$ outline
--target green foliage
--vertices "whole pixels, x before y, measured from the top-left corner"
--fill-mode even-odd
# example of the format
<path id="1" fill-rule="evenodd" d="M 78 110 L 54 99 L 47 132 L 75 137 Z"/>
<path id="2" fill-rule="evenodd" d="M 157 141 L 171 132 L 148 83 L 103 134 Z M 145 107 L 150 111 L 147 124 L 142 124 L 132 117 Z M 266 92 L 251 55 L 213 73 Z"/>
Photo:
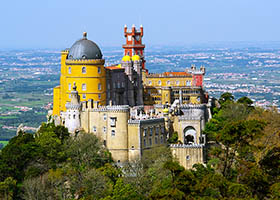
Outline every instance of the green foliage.
<path id="1" fill-rule="evenodd" d="M 104 164 L 112 162 L 112 160 L 110 152 L 104 148 L 96 136 L 92 134 L 82 133 L 77 137 L 75 138 L 71 138 L 66 144 L 67 147 L 65 151 L 66 151 L 68 161 L 73 167 L 77 169 L 82 170 L 89 168 L 98 168 L 103 166 Z"/>
<path id="2" fill-rule="evenodd" d="M 28 134 L 22 132 L 17 136 L 13 138 L 0 154 L 0 198 L 5 199 L 77 199 L 85 200 L 98 199 L 108 200 L 131 199 L 271 199 L 280 199 L 279 187 L 280 173 L 279 155 L 280 147 L 277 138 L 280 138 L 279 128 L 280 116 L 278 112 L 272 111 L 266 111 L 253 107 L 250 98 L 241 98 L 234 102 L 234 97 L 229 93 L 224 93 L 219 100 L 220 106 L 215 107 L 215 113 L 212 118 L 207 124 L 204 132 L 211 141 L 212 149 L 208 151 L 209 159 L 208 165 L 195 164 L 191 170 L 186 170 L 175 161 L 168 147 L 162 147 L 146 150 L 141 159 L 127 163 L 121 168 L 114 166 L 110 153 L 100 142 L 98 138 L 91 134 L 81 133 L 76 137 L 70 137 L 67 129 L 62 126 L 56 126 L 52 123 L 43 124 L 35 135 Z M 168 143 L 178 143 L 178 133 L 174 132 Z"/>
<path id="3" fill-rule="evenodd" d="M 25 175 L 25 167 L 32 161 L 38 157 L 38 156 L 41 152 L 41 150 L 38 144 L 36 144 L 34 138 L 32 134 L 24 133 L 20 133 L 19 135 L 11 139 L 8 145 L 1 151 L 0 164 L 0 180 L 2 181 L 6 179 L 7 177 L 11 177 L 18 181 L 20 181 L 24 179 Z"/>
<path id="4" fill-rule="evenodd" d="M 171 136 L 168 140 L 168 143 L 173 144 L 178 143 L 178 132 L 174 131 L 176 132 L 173 132 Z"/>
<path id="5" fill-rule="evenodd" d="M 219 101 L 220 104 L 223 105 L 230 103 L 234 101 L 234 97 L 231 93 L 227 92 L 225 93 L 224 93 L 220 96 Z"/>
<path id="6" fill-rule="evenodd" d="M 17 187 L 16 189 L 16 180 L 15 180 L 11 177 L 6 178 L 3 182 L 0 182 L 0 198 L 3 199 L 8 200 L 12 200 L 15 195 L 14 195 L 16 191 Z"/>

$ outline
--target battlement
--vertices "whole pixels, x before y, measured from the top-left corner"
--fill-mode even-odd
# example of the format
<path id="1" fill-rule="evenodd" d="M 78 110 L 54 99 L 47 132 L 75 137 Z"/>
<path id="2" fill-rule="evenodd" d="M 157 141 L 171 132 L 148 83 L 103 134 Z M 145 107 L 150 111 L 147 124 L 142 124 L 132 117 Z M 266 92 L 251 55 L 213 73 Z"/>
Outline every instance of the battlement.
<path id="1" fill-rule="evenodd" d="M 77 110 L 81 108 L 81 104 L 73 104 L 69 102 L 67 102 L 66 105 L 66 109 L 71 110 Z"/>
<path id="2" fill-rule="evenodd" d="M 128 120 L 128 124 L 140 124 L 138 125 L 147 124 L 162 123 L 164 123 L 164 118 L 150 118 L 148 119 L 143 119 L 137 120 L 139 119 L 135 120 L 137 119 L 132 119 Z"/>
<path id="3" fill-rule="evenodd" d="M 66 62 L 66 64 L 75 65 L 104 65 L 105 61 L 104 59 L 72 59 L 74 60 L 67 59 Z"/>
<path id="4" fill-rule="evenodd" d="M 206 108 L 206 104 L 184 104 L 180 105 L 180 108 L 183 109 L 200 109 L 201 110 Z"/>
<path id="5" fill-rule="evenodd" d="M 133 23 L 131 30 L 130 28 L 129 30 L 125 24 L 124 29 L 125 38 L 127 35 L 137 35 L 135 34 L 143 36 L 143 27 L 144 26 L 140 25 L 140 29 L 137 29 Z"/>
<path id="6" fill-rule="evenodd" d="M 202 144 L 193 144 L 189 145 L 183 144 L 170 144 L 170 148 L 194 148 L 192 149 L 197 148 L 202 148 L 205 146 Z"/>

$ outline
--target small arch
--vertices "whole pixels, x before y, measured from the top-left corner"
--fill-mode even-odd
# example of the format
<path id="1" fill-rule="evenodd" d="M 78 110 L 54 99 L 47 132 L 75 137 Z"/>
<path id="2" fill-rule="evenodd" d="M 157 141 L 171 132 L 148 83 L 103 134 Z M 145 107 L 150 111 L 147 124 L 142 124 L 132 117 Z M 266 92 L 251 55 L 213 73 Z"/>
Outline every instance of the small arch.
<path id="1" fill-rule="evenodd" d="M 188 145 L 196 143 L 196 132 L 195 128 L 191 126 L 187 126 L 184 130 L 183 132 L 184 144 Z"/>

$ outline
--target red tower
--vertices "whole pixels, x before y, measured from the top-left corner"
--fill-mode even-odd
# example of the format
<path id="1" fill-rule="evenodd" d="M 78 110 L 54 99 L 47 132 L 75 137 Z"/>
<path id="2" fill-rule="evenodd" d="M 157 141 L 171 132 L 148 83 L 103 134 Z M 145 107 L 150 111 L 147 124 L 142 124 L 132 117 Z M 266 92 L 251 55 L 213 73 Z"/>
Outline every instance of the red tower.
<path id="1" fill-rule="evenodd" d="M 131 30 L 128 29 L 126 25 L 125 24 L 124 31 L 124 35 L 126 38 L 126 44 L 123 45 L 124 50 L 124 54 L 129 56 L 138 55 L 141 57 L 142 61 L 142 68 L 145 69 L 145 65 L 144 52 L 145 45 L 143 44 L 142 43 L 143 31 L 143 27 L 141 24 L 140 29 L 141 30 L 137 30 L 135 27 L 135 25 L 133 25 Z"/>

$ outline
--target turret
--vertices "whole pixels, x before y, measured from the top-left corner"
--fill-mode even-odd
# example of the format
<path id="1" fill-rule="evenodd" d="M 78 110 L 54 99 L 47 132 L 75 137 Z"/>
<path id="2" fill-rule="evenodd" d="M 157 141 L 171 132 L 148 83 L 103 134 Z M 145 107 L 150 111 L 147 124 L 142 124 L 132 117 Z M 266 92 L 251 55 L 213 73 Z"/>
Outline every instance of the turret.
<path id="1" fill-rule="evenodd" d="M 80 97 L 77 90 L 75 89 L 77 88 L 75 82 L 73 88 L 73 89 L 71 92 L 71 102 L 67 102 L 66 105 L 65 125 L 65 127 L 67 127 L 69 132 L 71 133 L 75 133 L 80 130 L 81 124 L 80 115 L 81 109 L 82 105 L 81 107 Z"/>

